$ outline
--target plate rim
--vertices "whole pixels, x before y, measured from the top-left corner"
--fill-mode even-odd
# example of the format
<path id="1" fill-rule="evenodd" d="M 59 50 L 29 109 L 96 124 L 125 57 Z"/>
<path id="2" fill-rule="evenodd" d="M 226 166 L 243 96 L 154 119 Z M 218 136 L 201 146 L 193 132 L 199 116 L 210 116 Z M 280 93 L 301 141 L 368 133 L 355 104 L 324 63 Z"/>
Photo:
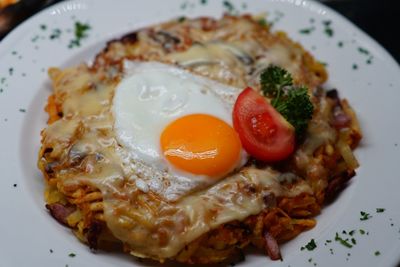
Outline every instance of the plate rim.
<path id="1" fill-rule="evenodd" d="M 388 51 L 380 44 L 373 38 L 352 22 L 344 16 L 338 12 L 322 3 L 317 2 L 313 0 L 301 0 L 302 3 L 307 3 L 315 6 L 322 9 L 327 10 L 328 14 L 335 20 L 339 17 L 340 22 L 350 26 L 353 30 L 357 31 L 357 33 L 362 40 L 372 44 L 384 57 L 388 62 L 386 63 L 396 67 L 396 71 L 400 73 L 400 65 Z M 87 0 L 70 0 L 66 1 L 60 2 L 46 8 L 32 16 L 19 25 L 4 37 L 0 44 L 0 58 L 2 58 L 6 52 L 10 50 L 10 46 L 19 40 L 21 35 L 30 29 L 32 22 L 45 15 L 52 9 L 62 6 L 69 2 L 87 2 Z M 270 2 L 285 2 L 293 4 L 296 1 L 290 0 L 267 0 Z"/>

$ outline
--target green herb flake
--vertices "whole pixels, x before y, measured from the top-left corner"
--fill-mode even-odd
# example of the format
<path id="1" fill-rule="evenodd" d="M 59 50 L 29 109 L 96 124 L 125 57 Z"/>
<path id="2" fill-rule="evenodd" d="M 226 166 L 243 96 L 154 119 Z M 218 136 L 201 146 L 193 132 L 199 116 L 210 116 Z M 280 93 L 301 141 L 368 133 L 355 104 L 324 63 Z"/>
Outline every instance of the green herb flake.
<path id="1" fill-rule="evenodd" d="M 323 26 L 324 24 L 324 32 L 328 37 L 332 37 L 334 35 L 334 31 L 332 27 L 331 26 L 332 22 L 329 20 L 324 20 L 325 21 L 322 21 Z"/>
<path id="2" fill-rule="evenodd" d="M 377 208 L 376 211 L 378 213 L 383 213 L 385 210 L 385 208 Z"/>
<path id="3" fill-rule="evenodd" d="M 372 64 L 372 59 L 374 58 L 371 57 L 366 60 L 366 64 Z"/>
<path id="4" fill-rule="evenodd" d="M 306 249 L 310 251 L 314 250 L 317 246 L 314 239 L 311 239 L 305 246 Z"/>
<path id="5" fill-rule="evenodd" d="M 326 240 L 327 243 L 331 243 L 333 241 L 331 240 Z"/>
<path id="6" fill-rule="evenodd" d="M 360 234 L 363 235 L 366 233 L 365 230 L 361 229 L 359 229 Z"/>
<path id="7" fill-rule="evenodd" d="M 348 242 L 348 239 L 343 239 L 342 236 L 341 238 L 337 232 L 336 231 L 335 241 L 339 242 L 339 243 L 348 248 L 352 248 L 354 246 L 352 245 Z"/>
<path id="8" fill-rule="evenodd" d="M 353 236 L 355 234 L 356 230 L 351 230 L 349 233 L 350 236 Z"/>
<path id="9" fill-rule="evenodd" d="M 72 40 L 70 42 L 68 46 L 69 48 L 78 47 L 81 45 L 81 40 L 86 38 L 88 37 L 88 33 L 87 33 L 91 28 L 92 27 L 88 24 L 85 24 L 78 21 L 77 23 L 76 21 L 74 27 L 75 25 L 74 32 L 75 38 Z"/>
<path id="10" fill-rule="evenodd" d="M 312 262 L 312 258 L 309 258 L 308 261 L 309 262 L 311 263 Z"/>
<path id="11" fill-rule="evenodd" d="M 353 245 L 356 245 L 356 240 L 353 238 L 351 238 L 351 241 Z"/>
<path id="12" fill-rule="evenodd" d="M 379 256 L 381 254 L 380 251 L 375 251 L 374 255 L 377 256 Z"/>
<path id="13" fill-rule="evenodd" d="M 230 2 L 225 0 L 224 2 L 223 0 L 223 5 L 228 12 L 228 13 L 232 14 L 235 10 L 235 9 L 234 5 Z"/>
<path id="14" fill-rule="evenodd" d="M 47 25 L 43 24 L 41 24 L 40 27 L 41 30 L 46 30 L 47 29 Z"/>
<path id="15" fill-rule="evenodd" d="M 50 253 L 51 253 L 55 252 L 51 249 L 49 249 Z"/>
<path id="16" fill-rule="evenodd" d="M 12 51 L 11 54 L 13 55 L 17 55 L 17 51 Z"/>
<path id="17" fill-rule="evenodd" d="M 206 5 L 207 4 L 207 0 L 200 0 L 200 2 L 202 5 Z"/>
<path id="18" fill-rule="evenodd" d="M 3 93 L 4 89 L 3 91 L 3 88 L 0 88 L 0 93 Z"/>
<path id="19" fill-rule="evenodd" d="M 368 213 L 363 211 L 360 211 L 360 216 L 361 214 L 360 220 L 363 221 L 367 220 L 373 217 Z"/>
<path id="20" fill-rule="evenodd" d="M 77 255 L 75 253 L 71 253 L 67 256 L 71 257 L 75 257 Z"/>
<path id="21" fill-rule="evenodd" d="M 53 29 L 52 33 L 50 34 L 49 39 L 53 40 L 56 39 L 60 38 L 62 31 L 59 29 Z"/>
<path id="22" fill-rule="evenodd" d="M 183 16 L 178 18 L 178 22 L 181 23 L 185 21 L 186 19 L 187 18 Z"/>
<path id="23" fill-rule="evenodd" d="M 342 232 L 342 234 L 348 235 L 347 234 L 347 233 L 344 229 Z"/>
<path id="24" fill-rule="evenodd" d="M 330 254 L 332 254 L 333 256 L 334 252 L 332 248 L 331 247 L 330 250 Z"/>
<path id="25" fill-rule="evenodd" d="M 266 19 L 264 18 L 262 18 L 258 20 L 258 24 L 264 27 L 268 26 L 268 23 Z"/>
<path id="26" fill-rule="evenodd" d="M 369 55 L 370 54 L 368 50 L 364 48 L 360 47 L 358 47 L 358 51 L 362 54 Z"/>
<path id="27" fill-rule="evenodd" d="M 315 29 L 315 27 L 312 27 L 308 28 L 300 29 L 299 32 L 301 34 L 311 34 Z"/>
<path id="28" fill-rule="evenodd" d="M 328 28 L 328 27 L 324 29 L 325 34 L 329 37 L 332 37 L 334 34 L 334 32 L 332 28 Z"/>
<path id="29" fill-rule="evenodd" d="M 331 25 L 332 21 L 328 20 L 324 20 L 323 22 L 322 20 L 323 25 L 325 25 L 327 27 Z"/>
<path id="30" fill-rule="evenodd" d="M 358 65 L 354 63 L 352 66 L 353 71 L 354 70 L 357 70 L 358 69 Z"/>
<path id="31" fill-rule="evenodd" d="M 14 182 L 13 187 L 17 187 L 17 184 L 15 183 Z"/>
<path id="32" fill-rule="evenodd" d="M 12 76 L 14 72 L 14 68 L 10 67 L 8 70 L 10 76 Z"/>
<path id="33" fill-rule="evenodd" d="M 338 47 L 341 47 L 339 48 L 343 47 L 344 43 L 341 41 L 338 42 Z"/>
<path id="34" fill-rule="evenodd" d="M 19 111 L 23 113 L 27 112 L 26 111 L 26 109 L 20 108 Z"/>

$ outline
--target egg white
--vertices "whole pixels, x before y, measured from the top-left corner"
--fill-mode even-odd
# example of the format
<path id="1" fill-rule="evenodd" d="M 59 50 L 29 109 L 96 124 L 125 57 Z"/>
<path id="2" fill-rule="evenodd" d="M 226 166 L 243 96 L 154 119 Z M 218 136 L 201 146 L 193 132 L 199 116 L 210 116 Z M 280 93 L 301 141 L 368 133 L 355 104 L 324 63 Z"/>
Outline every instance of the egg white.
<path id="1" fill-rule="evenodd" d="M 113 100 L 112 111 L 115 119 L 114 128 L 118 142 L 127 152 L 132 161 L 138 161 L 151 168 L 165 179 L 164 174 L 168 174 L 168 184 L 173 188 L 175 183 L 179 183 L 180 194 L 211 182 L 216 179 L 209 179 L 204 175 L 196 175 L 176 169 L 164 158 L 160 145 L 160 137 L 165 127 L 176 119 L 186 115 L 199 113 L 215 116 L 232 126 L 232 111 L 233 101 L 241 90 L 236 88 L 221 84 L 201 76 L 195 75 L 177 67 L 156 62 L 124 61 L 124 76 L 116 88 Z M 236 164 L 232 167 L 231 171 L 238 169 L 247 162 L 247 154 L 242 149 L 240 158 Z"/>

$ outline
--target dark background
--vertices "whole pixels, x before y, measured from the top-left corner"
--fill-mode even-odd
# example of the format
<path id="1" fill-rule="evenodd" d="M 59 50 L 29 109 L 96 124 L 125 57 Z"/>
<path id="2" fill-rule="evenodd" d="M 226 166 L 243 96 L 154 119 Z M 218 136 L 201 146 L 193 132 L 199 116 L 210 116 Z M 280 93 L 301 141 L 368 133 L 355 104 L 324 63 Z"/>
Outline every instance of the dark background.
<path id="1" fill-rule="evenodd" d="M 398 0 L 318 0 L 337 11 L 349 19 L 376 40 L 387 49 L 398 62 L 400 62 L 400 9 Z M 0 40 L 14 27 L 19 23 L 33 14 L 50 5 L 62 1 L 60 0 L 19 0 L 21 1 L 17 4 L 0 11 Z"/>

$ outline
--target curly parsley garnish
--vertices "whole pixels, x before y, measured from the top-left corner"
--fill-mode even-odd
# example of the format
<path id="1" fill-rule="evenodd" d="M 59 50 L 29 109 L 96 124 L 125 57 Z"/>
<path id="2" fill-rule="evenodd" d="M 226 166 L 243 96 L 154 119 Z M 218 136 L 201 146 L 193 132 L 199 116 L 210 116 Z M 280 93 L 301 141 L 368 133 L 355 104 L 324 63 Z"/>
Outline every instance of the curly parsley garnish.
<path id="1" fill-rule="evenodd" d="M 261 89 L 264 95 L 272 99 L 270 104 L 279 112 L 280 112 L 287 121 L 295 127 L 297 137 L 302 137 L 307 128 L 309 120 L 312 118 L 314 108 L 309 96 L 307 87 L 303 86 L 297 86 L 293 85 L 293 80 L 291 74 L 284 69 L 273 65 L 271 65 L 261 73 L 260 79 Z"/>

